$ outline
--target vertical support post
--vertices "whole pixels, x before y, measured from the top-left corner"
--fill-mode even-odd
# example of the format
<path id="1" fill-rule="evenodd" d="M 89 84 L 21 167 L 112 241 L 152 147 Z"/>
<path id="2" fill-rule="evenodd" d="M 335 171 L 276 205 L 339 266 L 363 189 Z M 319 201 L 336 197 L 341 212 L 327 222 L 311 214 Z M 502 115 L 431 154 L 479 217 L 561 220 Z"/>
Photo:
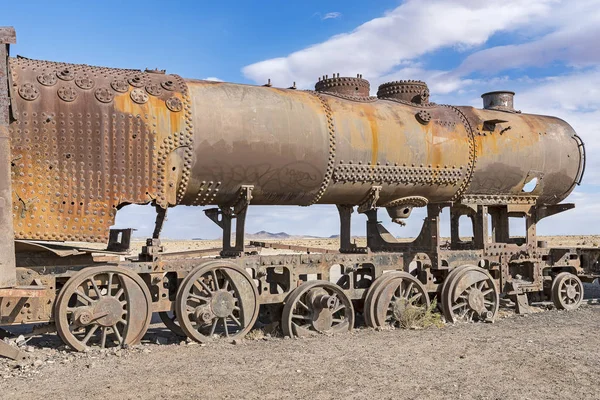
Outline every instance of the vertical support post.
<path id="1" fill-rule="evenodd" d="M 459 230 L 459 221 L 461 214 L 457 212 L 455 208 L 451 206 L 450 210 L 451 226 L 451 248 L 456 249 L 460 243 Z"/>
<path id="2" fill-rule="evenodd" d="M 340 252 L 351 252 L 353 248 L 351 241 L 351 216 L 354 210 L 354 207 L 350 205 L 336 205 L 339 213 L 340 219 Z"/>
<path id="3" fill-rule="evenodd" d="M 0 288 L 16 286 L 16 272 L 13 223 L 12 204 L 11 169 L 11 153 L 9 127 L 11 117 L 10 113 L 11 101 L 9 87 L 9 76 L 8 61 L 10 44 L 16 43 L 16 35 L 13 27 L 0 27 L 0 228 Z"/>

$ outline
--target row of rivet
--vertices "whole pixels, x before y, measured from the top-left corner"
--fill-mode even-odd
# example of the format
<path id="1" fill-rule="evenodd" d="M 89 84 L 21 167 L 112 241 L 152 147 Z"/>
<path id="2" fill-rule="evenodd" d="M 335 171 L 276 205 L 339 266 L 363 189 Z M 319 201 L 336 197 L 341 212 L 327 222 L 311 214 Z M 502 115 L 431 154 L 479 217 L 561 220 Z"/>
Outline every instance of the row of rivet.
<path id="1" fill-rule="evenodd" d="M 310 91 L 315 94 L 321 103 L 322 107 L 325 112 L 326 119 L 329 136 L 329 145 L 328 160 L 325 174 L 319 190 L 310 202 L 305 205 L 309 206 L 315 204 L 322 198 L 326 191 L 334 171 L 336 140 L 336 133 L 332 110 L 329 105 L 326 98 L 319 93 Z"/>
<path id="2" fill-rule="evenodd" d="M 461 203 L 467 204 L 486 205 L 493 205 L 516 204 L 536 204 L 538 197 L 536 196 L 522 196 L 500 195 L 466 195 L 461 198 Z"/>
<path id="3" fill-rule="evenodd" d="M 215 199 L 220 189 L 221 183 L 220 181 L 215 182 L 211 181 L 202 181 L 199 188 L 196 196 L 192 204 L 193 205 L 198 205 L 202 206 L 212 204 L 214 204 Z"/>
<path id="4" fill-rule="evenodd" d="M 380 166 L 345 164 L 335 168 L 333 178 L 334 182 L 386 183 L 393 184 L 432 184 L 453 185 L 459 182 L 463 176 L 462 167 L 458 168 L 445 169 L 432 167 Z"/>
<path id="5" fill-rule="evenodd" d="M 475 134 L 466 116 L 459 108 L 448 105 L 443 105 L 441 106 L 449 108 L 459 115 L 460 120 L 468 134 L 469 152 L 469 165 L 466 177 L 461 184 L 451 200 L 455 201 L 461 197 L 470 185 L 474 174 L 477 160 L 477 152 L 475 138 Z"/>
<path id="6" fill-rule="evenodd" d="M 173 76 L 177 79 L 182 90 L 183 103 L 178 99 L 178 110 L 184 109 L 184 114 L 185 124 L 181 146 L 185 146 L 183 158 L 183 167 L 182 176 L 178 186 L 176 199 L 178 204 L 183 200 L 189 183 L 193 158 L 193 127 L 191 101 L 190 93 L 185 82 L 181 77 L 175 75 Z M 166 105 L 170 108 L 169 104 Z"/>

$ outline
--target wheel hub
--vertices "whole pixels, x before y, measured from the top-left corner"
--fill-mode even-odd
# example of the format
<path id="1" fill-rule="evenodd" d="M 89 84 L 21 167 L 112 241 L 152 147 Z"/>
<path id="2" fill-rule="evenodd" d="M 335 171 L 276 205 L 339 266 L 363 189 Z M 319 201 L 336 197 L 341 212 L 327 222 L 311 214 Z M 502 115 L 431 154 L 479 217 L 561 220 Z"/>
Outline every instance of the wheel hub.
<path id="1" fill-rule="evenodd" d="M 224 318 L 228 316 L 233 312 L 235 305 L 235 300 L 234 296 L 230 293 L 224 290 L 220 290 L 213 294 L 211 301 L 211 307 L 212 311 L 216 316 L 220 318 Z"/>
<path id="2" fill-rule="evenodd" d="M 568 285 L 566 288 L 566 294 L 569 299 L 575 299 L 575 298 L 577 295 L 577 291 L 576 287 L 572 285 Z"/>
<path id="3" fill-rule="evenodd" d="M 484 297 L 483 293 L 478 289 L 472 289 L 469 293 L 467 301 L 468 303 L 469 308 L 476 311 L 480 311 L 485 310 Z"/>
<path id="4" fill-rule="evenodd" d="M 93 317 L 97 318 L 96 322 L 102 326 L 109 327 L 114 325 L 122 319 L 124 311 L 123 307 L 118 299 L 111 297 L 105 297 L 98 302 L 94 308 L 94 315 Z"/>

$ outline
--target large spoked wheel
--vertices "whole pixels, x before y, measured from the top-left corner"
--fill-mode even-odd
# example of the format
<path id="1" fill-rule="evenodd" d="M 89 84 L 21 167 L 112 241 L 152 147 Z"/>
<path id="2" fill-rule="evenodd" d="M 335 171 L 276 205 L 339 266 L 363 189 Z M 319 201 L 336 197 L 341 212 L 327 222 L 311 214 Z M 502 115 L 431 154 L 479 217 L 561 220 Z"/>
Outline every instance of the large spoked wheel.
<path id="1" fill-rule="evenodd" d="M 86 268 L 68 280 L 59 294 L 54 307 L 54 315 L 58 334 L 66 344 L 78 351 L 82 351 L 91 346 L 105 347 L 130 345 L 139 343 L 146 332 L 150 323 L 152 314 L 152 301 L 148 287 L 138 275 L 126 269 L 110 266 Z"/>
<path id="2" fill-rule="evenodd" d="M 292 337 L 305 337 L 318 334 L 330 334 L 347 332 L 352 330 L 354 326 L 354 309 L 350 299 L 339 286 L 327 281 L 311 281 L 303 284 L 294 290 L 287 298 L 282 313 L 282 328 L 284 335 Z"/>
<path id="3" fill-rule="evenodd" d="M 556 276 L 552 284 L 552 299 L 554 304 L 558 309 L 573 310 L 578 308 L 583 300 L 584 290 L 582 282 L 576 275 L 566 272 L 562 272 Z"/>
<path id="4" fill-rule="evenodd" d="M 489 272 L 479 267 L 469 265 L 459 267 L 455 273 L 451 272 L 443 284 L 442 293 L 442 306 L 445 318 L 450 322 L 456 322 L 493 321 L 497 314 L 499 306 L 499 295 L 494 281 Z"/>
<path id="5" fill-rule="evenodd" d="M 425 314 L 430 305 L 430 300 L 426 289 L 420 281 L 409 273 L 401 272 L 399 276 L 387 281 L 381 289 L 379 294 L 375 303 L 375 321 L 378 326 L 390 325 L 396 327 L 408 328 L 411 321 Z"/>
<path id="6" fill-rule="evenodd" d="M 363 317 L 365 325 L 373 328 L 379 326 L 375 319 L 375 313 L 377 300 L 382 288 L 392 279 L 402 277 L 403 272 L 397 271 L 389 272 L 382 275 L 373 281 L 367 292 L 364 303 L 363 312 Z"/>
<path id="7" fill-rule="evenodd" d="M 178 336 L 187 337 L 185 333 L 181 328 L 177 320 L 176 314 L 171 311 L 167 312 L 158 312 L 159 316 L 164 325 L 173 333 Z"/>
<path id="8" fill-rule="evenodd" d="M 251 277 L 243 270 L 233 263 L 221 262 L 213 262 L 198 267 L 189 274 L 183 281 L 178 291 L 176 302 L 176 314 L 181 328 L 189 338 L 199 342 L 205 342 L 222 338 L 233 339 L 243 337 L 253 326 L 258 316 L 259 310 L 258 292 Z"/>

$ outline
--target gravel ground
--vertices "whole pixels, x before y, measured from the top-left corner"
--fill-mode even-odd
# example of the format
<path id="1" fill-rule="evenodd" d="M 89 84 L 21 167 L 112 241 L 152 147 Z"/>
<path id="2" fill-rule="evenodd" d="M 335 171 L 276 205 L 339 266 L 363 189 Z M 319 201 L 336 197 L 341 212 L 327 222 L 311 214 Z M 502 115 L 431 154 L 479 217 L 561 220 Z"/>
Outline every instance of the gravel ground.
<path id="1" fill-rule="evenodd" d="M 432 398 L 518 399 L 558 398 L 565 399 L 598 398 L 600 389 L 600 337 L 600 305 L 585 305 L 575 312 L 550 310 L 519 317 L 507 311 L 495 324 L 460 324 L 422 330 L 386 330 L 358 329 L 349 334 L 305 339 L 263 338 L 226 343 L 198 344 L 181 341 L 157 324 L 152 327 L 142 344 L 133 348 L 75 353 L 60 346 L 55 335 L 45 335 L 30 342 L 30 359 L 21 363 L 5 360 L 0 361 L 0 399 L 62 399 L 81 398 L 146 399 L 222 399 L 227 398 L 270 399 L 293 398 L 329 399 L 398 398 L 421 399 Z"/>

